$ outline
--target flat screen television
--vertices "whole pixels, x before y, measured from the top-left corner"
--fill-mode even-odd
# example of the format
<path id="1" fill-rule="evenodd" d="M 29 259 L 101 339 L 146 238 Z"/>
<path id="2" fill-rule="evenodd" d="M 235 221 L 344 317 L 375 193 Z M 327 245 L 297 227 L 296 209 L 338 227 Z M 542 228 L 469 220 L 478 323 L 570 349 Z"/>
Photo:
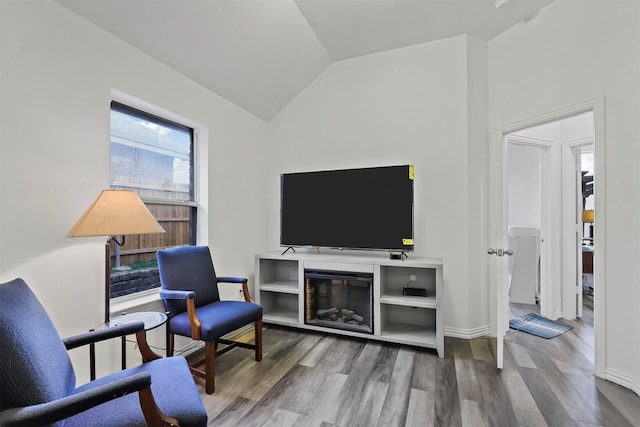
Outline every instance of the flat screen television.
<path id="1" fill-rule="evenodd" d="M 399 251 L 404 252 L 413 251 L 413 220 L 414 170 L 413 165 L 402 165 L 352 169 L 291 173 L 281 174 L 281 202 L 280 243 L 282 247 L 322 247 L 348 249 Z"/>

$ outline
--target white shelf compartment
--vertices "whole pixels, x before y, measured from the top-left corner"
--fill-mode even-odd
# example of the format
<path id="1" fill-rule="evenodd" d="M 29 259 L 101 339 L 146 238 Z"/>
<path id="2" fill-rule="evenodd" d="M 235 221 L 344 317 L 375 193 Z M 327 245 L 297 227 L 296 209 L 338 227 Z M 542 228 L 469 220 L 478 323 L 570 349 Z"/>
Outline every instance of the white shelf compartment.
<path id="1" fill-rule="evenodd" d="M 260 290 L 260 299 L 259 303 L 263 306 L 263 320 L 267 322 L 284 325 L 297 325 L 299 322 L 298 296 L 296 294 L 288 293 L 279 293 Z"/>
<path id="2" fill-rule="evenodd" d="M 263 321 L 269 323 L 281 325 L 286 326 L 298 326 L 297 314 L 296 310 L 283 310 L 273 310 L 268 313 L 263 315 Z"/>
<path id="3" fill-rule="evenodd" d="M 437 338 L 435 329 L 431 330 L 426 330 L 420 326 L 403 323 L 399 323 L 387 322 L 380 335 L 380 338 L 387 341 L 411 345 L 430 348 L 437 348 Z"/>
<path id="4" fill-rule="evenodd" d="M 285 259 L 281 257 L 272 257 L 266 258 L 256 257 L 256 265 L 257 269 L 256 274 L 259 274 L 259 285 L 261 289 L 268 287 L 279 292 L 283 289 L 284 293 L 294 288 L 298 288 L 299 276 L 299 264 L 297 260 Z"/>
<path id="5" fill-rule="evenodd" d="M 403 296 L 403 289 L 406 286 L 424 289 L 426 290 L 426 299 L 435 300 L 437 292 L 436 272 L 436 268 L 432 268 L 418 267 L 408 263 L 405 265 L 380 265 L 380 288 L 381 296 L 408 298 L 407 302 L 415 301 L 419 303 L 421 298 L 424 303 L 425 297 L 407 297 Z M 412 276 L 415 276 L 415 281 L 411 282 Z M 401 304 L 404 305 L 413 305 L 411 304 Z M 422 303 L 417 306 L 423 306 Z"/>
<path id="6" fill-rule="evenodd" d="M 435 348 L 437 344 L 436 325 L 436 310 L 428 308 L 414 307 L 409 308 L 397 305 L 381 304 L 380 308 L 381 326 L 379 335 L 384 338 L 391 339 L 396 342 Z"/>

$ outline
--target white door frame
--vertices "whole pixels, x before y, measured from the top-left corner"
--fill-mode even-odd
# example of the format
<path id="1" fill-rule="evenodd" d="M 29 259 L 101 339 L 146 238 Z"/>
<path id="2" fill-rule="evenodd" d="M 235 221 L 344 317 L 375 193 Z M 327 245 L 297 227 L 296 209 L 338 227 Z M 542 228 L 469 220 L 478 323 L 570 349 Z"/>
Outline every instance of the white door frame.
<path id="1" fill-rule="evenodd" d="M 605 233 L 606 215 L 605 190 L 605 127 L 604 112 L 605 100 L 603 96 L 588 101 L 517 122 L 503 125 L 501 113 L 497 113 L 497 125 L 492 153 L 496 162 L 495 166 L 502 175 L 504 154 L 502 148 L 506 135 L 518 130 L 558 120 L 593 110 L 594 120 L 594 186 L 599 190 L 594 193 L 595 227 L 595 241 L 599 243 L 594 258 L 594 316 L 595 374 L 600 377 L 604 377 L 604 369 L 606 365 L 606 358 L 604 336 L 606 298 L 604 267 L 606 263 Z M 498 349 L 497 360 L 498 368 L 502 368 L 503 358 L 503 342 L 505 331 L 502 322 L 507 314 L 508 306 L 504 300 L 506 285 L 502 279 L 504 269 L 499 266 L 496 270 L 492 268 L 495 264 L 489 260 L 489 271 L 496 271 L 493 277 L 496 288 L 497 304 L 496 329 Z M 497 216 L 490 222 L 495 225 L 502 226 L 504 213 L 502 202 L 504 190 L 504 182 L 492 182 L 492 189 L 500 193 L 491 198 L 491 216 Z M 494 243 L 499 247 L 503 247 L 505 240 L 501 230 L 496 229 L 494 233 L 489 233 L 496 236 Z M 493 203 L 500 202 L 499 206 Z"/>
<path id="2" fill-rule="evenodd" d="M 582 229 L 582 199 L 581 192 L 578 188 L 581 177 L 581 171 L 577 169 L 580 159 L 582 148 L 593 146 L 593 137 L 567 142 L 562 144 L 563 205 L 562 209 L 563 223 L 563 243 L 564 247 L 563 254 L 566 258 L 563 263 L 562 318 L 571 320 L 582 316 L 582 279 L 581 275 L 582 269 L 581 247 Z"/>

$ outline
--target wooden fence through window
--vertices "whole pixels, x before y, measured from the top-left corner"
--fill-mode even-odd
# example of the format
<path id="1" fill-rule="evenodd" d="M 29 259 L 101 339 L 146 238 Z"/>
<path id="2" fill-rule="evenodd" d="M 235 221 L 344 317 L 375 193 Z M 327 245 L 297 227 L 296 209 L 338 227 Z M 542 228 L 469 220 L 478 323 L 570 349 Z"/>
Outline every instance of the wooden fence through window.
<path id="1" fill-rule="evenodd" d="M 165 231 L 165 233 L 152 234 L 132 235 L 126 236 L 125 243 L 120 249 L 120 266 L 126 266 L 132 264 L 156 260 L 156 251 L 163 248 L 191 244 L 190 239 L 192 234 L 190 228 L 191 227 L 190 220 L 192 207 L 184 206 L 153 204 L 146 204 L 151 212 Z M 112 241 L 111 246 L 111 263 L 112 267 L 116 265 L 115 259 L 116 255 L 116 245 Z"/>

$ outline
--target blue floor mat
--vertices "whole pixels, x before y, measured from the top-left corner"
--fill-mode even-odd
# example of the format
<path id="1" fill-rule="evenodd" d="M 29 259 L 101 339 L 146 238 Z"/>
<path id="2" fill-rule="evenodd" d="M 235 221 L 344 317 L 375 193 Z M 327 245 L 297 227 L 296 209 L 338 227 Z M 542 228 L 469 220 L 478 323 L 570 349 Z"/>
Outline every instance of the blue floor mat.
<path id="1" fill-rule="evenodd" d="M 563 324 L 543 317 L 534 313 L 529 313 L 509 321 L 509 325 L 511 329 L 519 330 L 525 332 L 541 337 L 549 339 L 559 335 L 568 330 L 572 329 L 572 326 Z"/>

